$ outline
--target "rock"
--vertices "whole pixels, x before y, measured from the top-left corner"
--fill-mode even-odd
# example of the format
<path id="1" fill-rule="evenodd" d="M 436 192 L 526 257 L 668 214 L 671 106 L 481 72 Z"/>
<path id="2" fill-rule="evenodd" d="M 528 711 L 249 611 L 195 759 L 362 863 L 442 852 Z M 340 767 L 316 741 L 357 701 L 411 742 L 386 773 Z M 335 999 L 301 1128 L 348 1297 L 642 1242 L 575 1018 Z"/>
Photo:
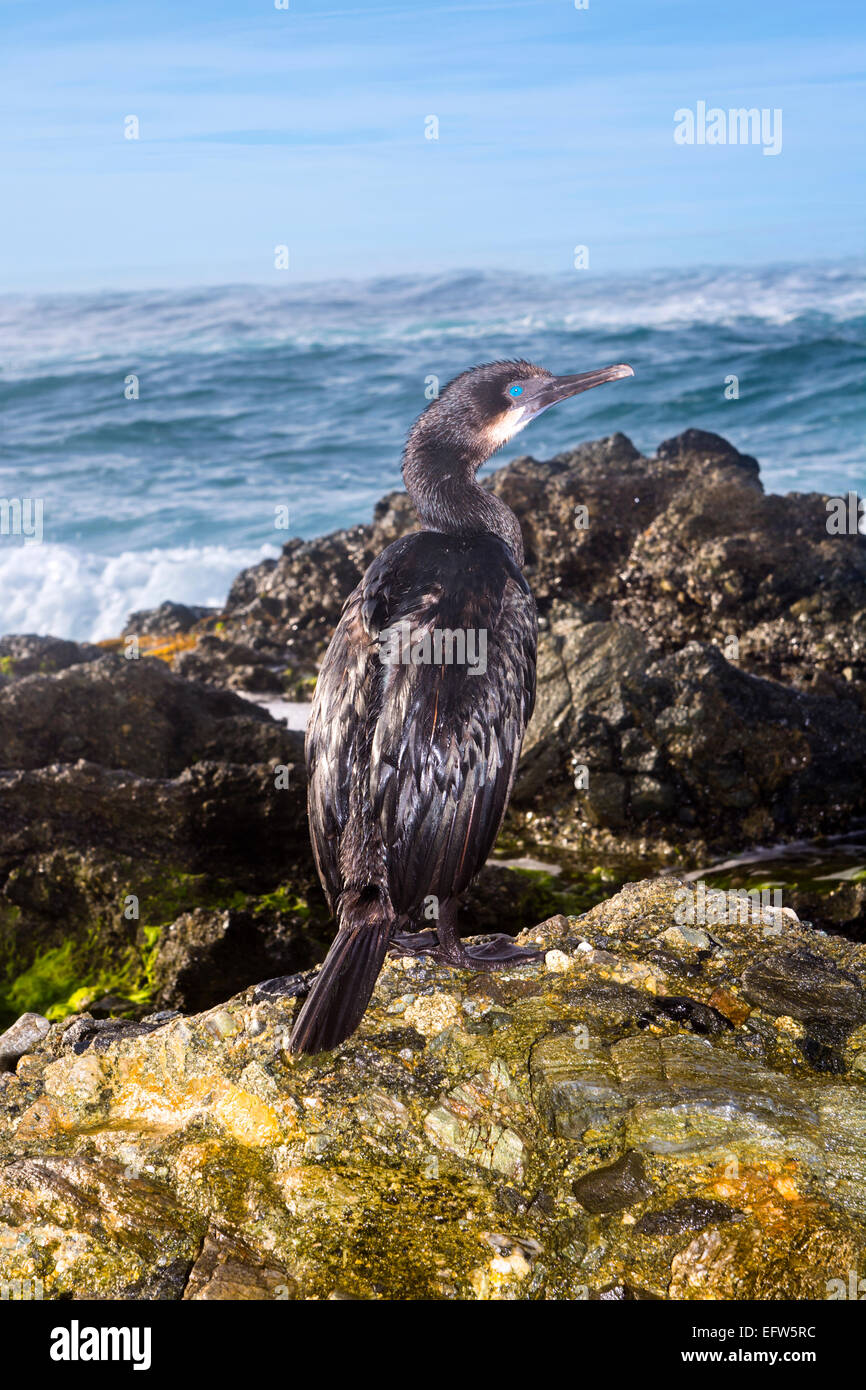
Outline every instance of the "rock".
<path id="1" fill-rule="evenodd" d="M 636 1234 L 651 1236 L 675 1236 L 687 1231 L 701 1230 L 707 1227 L 741 1219 L 743 1214 L 722 1202 L 701 1198 L 683 1198 L 663 1210 L 646 1212 L 636 1226 Z"/>
<path id="2" fill-rule="evenodd" d="M 46 1298 L 664 1299 L 827 1298 L 837 1280 L 866 1259 L 866 1073 L 855 1066 L 831 1078 L 809 1065 L 790 1030 L 774 1026 L 780 999 L 769 993 L 736 1028 L 696 1036 L 675 1016 L 643 1031 L 637 1022 L 646 1006 L 665 997 L 665 979 L 653 961 L 661 937 L 675 925 L 678 881 L 666 878 L 633 884 L 579 919 L 561 915 L 522 935 L 525 943 L 567 957 L 569 969 L 548 971 L 543 958 L 491 977 L 450 970 L 428 959 L 388 958 L 360 1030 L 335 1053 L 299 1058 L 286 1051 L 304 977 L 286 990 L 250 989 L 200 1015 L 163 1014 L 141 1022 L 83 1019 L 58 1023 L 0 1087 L 0 1280 L 41 1278 Z M 716 948 L 688 984 L 696 1004 L 744 993 L 746 975 L 762 970 L 761 981 L 802 979 L 802 952 L 812 953 L 811 975 L 836 983 L 815 998 L 829 1025 L 839 1026 L 841 984 L 866 981 L 866 946 L 819 934 L 790 918 L 768 939 L 753 920 L 713 926 Z M 845 1057 L 860 1056 L 862 1022 Z M 843 990 L 842 1022 L 856 1013 Z"/>
<path id="3" fill-rule="evenodd" d="M 733 1023 L 726 1015 L 711 1005 L 694 1000 L 688 996 L 669 995 L 660 999 L 653 1000 L 641 1014 L 638 1020 L 639 1026 L 649 1026 L 664 1019 L 674 1020 L 698 1034 L 716 1034 L 732 1027 Z"/>
<path id="4" fill-rule="evenodd" d="M 134 1012 L 136 1008 L 135 1002 L 127 997 L 114 993 L 109 992 L 89 1002 L 88 1009 L 91 1015 L 96 1019 L 105 1019 L 112 1018 L 117 1015 Z"/>
<path id="5" fill-rule="evenodd" d="M 622 434 L 590 443 L 545 462 L 516 459 L 484 483 L 516 509 L 525 531 L 527 568 L 541 616 L 538 699 L 515 789 L 515 806 L 531 813 L 535 838 L 643 855 L 647 837 L 728 853 L 756 842 L 841 829 L 866 811 L 866 538 L 827 536 L 824 499 L 814 495 L 764 496 L 756 463 L 717 435 L 689 429 L 645 459 Z M 220 615 L 172 604 L 132 617 L 131 627 L 195 641 L 173 655 L 173 670 L 200 683 L 304 698 L 311 693 L 316 667 L 347 595 L 376 553 L 417 524 L 405 494 L 391 494 L 376 507 L 373 522 L 312 541 L 290 540 L 279 557 L 240 574 Z M 31 766 L 38 761 L 83 757 L 124 767 L 133 755 L 106 702 L 106 751 L 97 753 L 70 727 L 53 737 L 44 732 L 54 711 L 44 692 L 32 691 L 33 714 L 6 765 Z M 860 921 L 863 905 L 850 889 L 812 913 L 823 922 Z"/>
<path id="6" fill-rule="evenodd" d="M 78 763 L 0 775 L 0 826 L 3 832 L 0 866 L 9 876 L 5 893 L 20 907 L 52 902 L 65 886 L 73 894 L 87 885 L 73 882 L 78 856 L 99 845 L 103 859 L 92 849 L 93 868 L 123 859 L 136 861 L 124 865 L 131 891 L 147 886 L 150 864 L 157 860 L 189 874 L 231 875 L 246 885 L 269 880 L 274 887 L 296 853 L 306 861 L 304 787 L 276 789 L 270 765 L 199 762 L 170 779 L 147 779 L 121 770 L 113 771 L 85 762 Z"/>
<path id="7" fill-rule="evenodd" d="M 238 696 L 184 680 L 159 661 L 104 656 L 53 675 L 26 676 L 0 691 L 0 741 L 13 770 L 0 773 L 0 948 L 3 960 L 0 1020 L 33 1010 L 54 1017 L 65 1010 L 91 1006 L 98 1012 L 146 1013 L 156 1002 L 201 1008 L 260 978 L 313 965 L 331 934 L 310 851 L 306 817 L 303 738 Z M 186 947 L 179 947 L 179 919 L 191 934 Z M 191 980 L 192 961 L 202 978 Z"/>
<path id="8" fill-rule="evenodd" d="M 654 1186 L 647 1178 L 643 1159 L 640 1153 L 630 1150 L 613 1163 L 584 1175 L 573 1183 L 574 1196 L 585 1210 L 593 1214 L 610 1213 L 623 1210 L 649 1197 Z"/>
<path id="9" fill-rule="evenodd" d="M 756 463 L 716 435 L 690 429 L 644 458 L 622 434 L 589 443 L 544 462 L 519 458 L 484 482 L 520 515 L 540 622 L 538 698 L 500 847 L 514 859 L 554 860 L 569 872 L 560 879 L 489 864 L 469 891 L 462 919 L 464 931 L 518 930 L 554 913 L 577 913 L 601 899 L 609 882 L 664 865 L 696 866 L 756 843 L 847 829 L 866 808 L 866 537 L 828 537 L 823 498 L 764 496 Z M 320 955 L 331 933 L 306 836 L 302 739 L 232 692 L 242 689 L 306 699 L 343 601 L 374 555 L 417 523 L 405 493 L 380 502 L 371 523 L 310 541 L 290 540 L 279 558 L 243 571 L 220 613 L 171 603 L 131 616 L 126 635 L 138 636 L 141 658 L 127 661 L 123 639 L 103 647 L 27 635 L 0 638 L 0 1023 L 29 1011 L 54 1018 L 69 1008 L 141 1017 L 157 1004 L 201 1008 L 261 977 L 303 971 Z M 802 916 L 829 930 L 866 935 L 866 885 L 853 879 L 825 892 L 823 883 L 792 897 Z M 793 1040 L 810 1066 L 838 1069 L 845 1043 L 825 1022 Z M 648 970 L 681 977 L 680 998 L 691 1000 L 687 981 L 703 967 L 693 951 L 660 947 Z M 288 786 L 274 785 L 278 766 L 290 774 Z M 614 981 L 625 1008 L 626 977 Z M 696 1029 L 701 1011 L 683 1003 Z"/>
<path id="10" fill-rule="evenodd" d="M 841 881 L 829 890 L 826 883 L 813 884 L 808 881 L 796 884 L 792 899 L 796 906 L 798 916 L 803 920 L 809 920 L 826 931 L 840 932 L 851 939 L 866 941 L 866 876 L 859 881 Z"/>
<path id="11" fill-rule="evenodd" d="M 574 801 L 585 831 L 604 830 L 627 840 L 641 829 L 659 839 L 675 825 L 679 837 L 699 836 L 725 850 L 762 838 L 782 839 L 849 824 L 861 811 L 866 780 L 866 712 L 855 703 L 809 693 L 750 675 L 730 664 L 716 646 L 694 643 L 655 662 L 626 625 L 592 623 L 569 631 L 568 642 L 578 651 L 577 634 L 588 635 L 576 681 L 553 646 L 567 626 L 553 616 L 541 650 L 538 716 L 531 723 L 514 793 L 517 806 L 532 806 L 534 825 L 553 835 L 567 826 L 562 809 L 552 820 L 548 809 Z"/>
<path id="12" fill-rule="evenodd" d="M 841 678 L 847 648 L 862 662 L 862 590 L 866 549 L 859 541 L 838 547 L 827 533 L 824 498 L 814 494 L 763 495 L 754 470 L 730 468 L 733 458 L 725 458 L 714 477 L 701 462 L 707 446 L 691 431 L 659 448 L 658 459 L 691 469 L 695 486 L 681 488 L 636 541 L 624 573 L 625 592 L 619 602 L 632 623 L 659 634 L 666 627 L 663 645 L 668 652 L 695 640 L 724 643 L 729 636 L 736 638 L 737 659 L 750 672 L 808 687 L 818 670 Z M 853 618 L 853 646 L 833 640 Z M 716 437 L 716 447 L 731 448 Z"/>
<path id="13" fill-rule="evenodd" d="M 601 1130 L 624 1113 L 626 1106 L 618 1091 L 618 1080 L 607 1050 L 580 1046 L 584 1039 L 555 1034 L 539 1040 L 534 1046 L 530 1060 L 533 1101 L 551 1133 L 563 1139 L 578 1138 L 588 1130 Z"/>
<path id="14" fill-rule="evenodd" d="M 191 1212 L 185 1215 L 167 1187 L 133 1159 L 50 1154 L 16 1161 L 5 1166 L 3 1180 L 5 1219 L 14 1230 L 19 1223 L 68 1248 L 74 1241 L 77 1280 L 59 1280 L 71 1300 L 86 1298 L 107 1285 L 101 1273 L 106 1261 L 111 1270 L 110 1297 L 125 1300 L 180 1299 L 208 1223 Z M 10 1253 L 7 1266 L 18 1271 L 13 1278 L 41 1278 L 47 1263 L 31 1240 L 17 1253 Z M 56 1285 L 52 1277 L 46 1294 L 56 1296 Z"/>
<path id="15" fill-rule="evenodd" d="M 284 1270 L 258 1257 L 244 1242 L 227 1236 L 218 1230 L 209 1230 L 206 1236 L 202 1250 L 193 1266 L 183 1293 L 184 1300 L 209 1301 L 237 1300 L 287 1299 L 294 1290 L 293 1282 Z"/>
<path id="16" fill-rule="evenodd" d="M 718 435 L 689 429 L 645 459 L 622 434 L 579 446 L 543 464 L 525 456 L 496 471 L 484 484 L 508 502 L 521 518 L 527 553 L 527 571 L 544 618 L 560 598 L 604 620 L 634 624 L 657 651 L 670 652 L 694 640 L 717 641 L 730 634 L 728 619 L 735 609 L 744 662 L 755 661 L 763 674 L 785 679 L 784 665 L 809 684 L 812 657 L 823 670 L 863 665 L 863 648 L 856 642 L 836 649 L 819 635 L 844 615 L 866 621 L 863 597 L 866 551 L 860 537 L 828 537 L 824 499 L 814 495 L 764 496 L 757 463 Z M 377 551 L 418 524 L 405 494 L 395 492 L 378 503 L 372 523 L 312 541 L 289 541 L 278 561 L 268 560 L 239 575 L 228 598 L 223 630 L 228 638 L 249 641 L 252 634 L 287 643 L 308 656 L 317 656 L 339 614 L 343 599 Z M 766 637 L 757 638 L 764 625 L 789 622 L 800 628 L 780 664 Z M 588 525 L 580 527 L 575 508 L 586 506 Z"/>
<path id="17" fill-rule="evenodd" d="M 594 1301 L 658 1301 L 659 1296 L 650 1293 L 645 1290 L 628 1285 L 620 1284 L 613 1284 L 591 1294 L 590 1298 Z"/>
<path id="18" fill-rule="evenodd" d="M 625 778 L 614 772 L 598 772 L 593 775 L 583 803 L 583 809 L 590 823 L 614 830 L 624 829 L 627 819 L 626 814 L 627 784 Z"/>
<path id="19" fill-rule="evenodd" d="M 0 636 L 0 686 L 30 675 L 39 674 L 54 674 L 69 667 L 99 659 L 105 654 L 102 648 L 92 644 L 74 642 L 49 636 L 40 636 L 33 634 Z"/>
<path id="20" fill-rule="evenodd" d="M 142 1036 L 154 1031 L 164 1019 L 158 1019 L 151 1022 L 96 1018 L 88 1014 L 74 1018 L 64 1030 L 60 1042 L 61 1047 L 70 1048 L 78 1055 L 91 1048 L 96 1052 L 104 1051 L 112 1044 L 124 1039 Z M 169 1018 L 175 1014 L 169 1013 Z"/>
<path id="21" fill-rule="evenodd" d="M 262 913 L 235 909 L 213 912 L 199 908 L 179 916 L 163 931 L 152 967 L 154 986 L 152 1000 L 159 1007 L 173 1006 L 192 1012 L 207 1007 L 234 991 L 239 980 L 264 980 L 271 970 L 283 967 L 287 973 L 299 966 L 310 968 L 321 954 L 321 941 L 309 931 L 309 921 L 291 910 Z"/>
<path id="22" fill-rule="evenodd" d="M 796 1255 L 790 1262 L 768 1231 L 744 1225 L 728 1225 L 701 1233 L 672 1260 L 670 1296 L 676 1299 L 774 1299 L 809 1300 L 826 1299 L 838 1275 L 830 1272 L 859 1268 L 861 1242 L 838 1223 L 833 1212 L 816 1206 L 809 1212 L 792 1211 L 787 1235 Z"/>
<path id="23" fill-rule="evenodd" d="M 19 1058 L 37 1045 L 47 1034 L 51 1026 L 47 1019 L 38 1014 L 30 1012 L 22 1015 L 8 1028 L 0 1034 L 0 1069 L 10 1069 Z"/>
<path id="24" fill-rule="evenodd" d="M 216 756 L 229 763 L 296 761 L 300 742 L 259 707 L 229 692 L 182 680 L 156 659 L 127 660 L 110 654 L 95 662 L 74 665 L 54 676 L 29 676 L 0 691 L 0 741 L 4 767 L 27 770 L 83 760 L 153 778 L 171 778 L 193 764 Z"/>
<path id="25" fill-rule="evenodd" d="M 66 1008 L 141 1015 L 157 1005 L 201 1009 L 255 981 L 311 967 L 322 956 L 333 931 L 314 865 L 307 831 L 303 737 L 234 693 L 184 679 L 160 661 L 100 654 L 98 659 L 72 666 L 58 674 L 23 677 L 0 692 L 0 747 L 11 768 L 0 772 L 0 1023 L 33 1010 L 55 1017 Z M 499 930 L 503 911 L 510 913 L 515 930 L 539 920 L 555 901 L 574 909 L 576 900 L 533 877 L 491 867 L 473 892 L 464 917 L 467 928 Z"/>
<path id="26" fill-rule="evenodd" d="M 700 864 L 755 843 L 841 829 L 866 812 L 866 544 L 863 537 L 827 537 L 823 498 L 764 496 L 756 464 L 720 437 L 691 429 L 645 459 L 622 434 L 590 443 L 543 463 L 519 458 L 485 482 L 520 515 L 541 622 L 538 695 L 503 839 L 521 856 L 581 865 L 577 886 L 488 866 L 468 894 L 463 930 L 521 929 L 551 913 L 580 911 L 603 895 L 602 865 L 613 862 L 620 882 L 635 865 Z M 244 955 L 230 945 L 217 966 L 219 925 L 247 938 L 265 976 L 304 969 L 329 936 L 304 826 L 301 740 L 231 690 L 268 692 L 304 700 L 346 595 L 376 552 L 417 524 L 404 493 L 380 502 L 371 524 L 310 541 L 290 540 L 280 557 L 240 574 L 221 613 L 170 603 L 130 619 L 143 654 L 137 662 L 90 645 L 32 636 L 0 638 L 0 888 L 0 940 L 5 980 L 0 1019 L 114 998 L 141 1013 L 153 1005 L 154 950 L 159 955 L 160 1001 L 194 1007 L 216 1000 L 192 979 L 212 972 L 222 994 L 242 986 L 248 977 L 229 979 L 223 967 Z M 798 892 L 793 900 L 803 916 L 831 930 L 866 933 L 866 885 L 851 880 L 830 892 Z M 263 901 L 273 894 L 302 906 L 289 923 L 271 918 Z M 292 785 L 277 797 L 266 786 L 277 764 L 291 768 Z M 837 1044 L 810 1035 L 804 1046 L 833 1066 Z M 146 917 L 124 918 L 129 896 L 146 899 Z M 155 904 L 160 879 L 173 901 Z M 178 933 L 193 933 L 185 960 Z"/>
<path id="27" fill-rule="evenodd" d="M 271 765 L 199 762 L 172 779 L 149 779 L 84 763 L 0 775 L 0 935 L 6 967 L 8 1011 L 35 1008 L 48 1014 L 78 992 L 81 1006 L 110 993 L 129 999 L 144 1013 L 156 998 L 170 1006 L 175 985 L 178 998 L 199 1008 L 259 978 L 313 965 L 332 934 L 309 849 L 303 782 L 279 790 Z M 182 929 L 189 929 L 189 941 L 180 943 Z"/>
<path id="28" fill-rule="evenodd" d="M 681 925 L 669 929 L 662 934 L 662 938 L 669 946 L 678 951 L 687 950 L 691 947 L 703 951 L 711 950 L 711 940 L 706 931 Z"/>
<path id="29" fill-rule="evenodd" d="M 181 633 L 186 633 L 197 624 L 218 613 L 219 609 L 199 606 L 193 606 L 167 601 L 153 609 L 136 611 L 130 614 L 122 635 L 159 635 Z"/>
<path id="30" fill-rule="evenodd" d="M 693 641 L 724 646 L 734 636 L 741 669 L 803 688 L 829 681 L 830 692 L 863 706 L 866 695 L 866 544 L 863 537 L 829 537 L 823 498 L 813 495 L 764 496 L 757 463 L 717 435 L 689 429 L 645 459 L 622 434 L 579 446 L 545 463 L 522 457 L 498 470 L 483 483 L 513 507 L 522 521 L 528 574 L 544 622 L 628 625 L 657 657 L 669 655 Z M 311 541 L 289 540 L 278 560 L 266 560 L 237 577 L 220 620 L 219 642 L 251 646 L 273 665 L 306 668 L 320 658 L 346 596 L 377 552 L 418 524 L 405 494 L 395 492 L 378 503 L 372 523 Z M 541 679 L 539 707 L 557 717 L 556 679 L 547 698 Z M 197 668 L 221 661 L 216 645 Z"/>
<path id="31" fill-rule="evenodd" d="M 281 663 L 269 659 L 268 654 L 240 642 L 229 642 L 214 634 L 204 634 L 199 639 L 194 649 L 179 653 L 171 663 L 175 671 L 188 679 L 201 681 L 224 688 L 231 688 L 260 693 L 299 693 L 286 686 L 286 672 L 281 669 Z M 315 673 L 315 667 L 307 667 L 308 672 Z M 292 679 L 298 679 L 293 670 Z"/>
<path id="32" fill-rule="evenodd" d="M 630 810 L 637 822 L 662 821 L 673 811 L 677 803 L 677 792 L 672 782 L 663 782 L 656 778 L 641 774 L 633 776 L 630 783 Z"/>
<path id="33" fill-rule="evenodd" d="M 753 837 L 764 832 L 782 838 L 808 828 L 812 833 L 835 817 L 852 818 L 856 813 L 866 776 L 866 745 L 863 741 L 863 712 L 851 703 L 806 694 L 738 671 L 716 648 L 693 643 L 652 666 L 626 689 L 625 699 L 635 721 L 650 744 L 659 749 L 679 803 L 687 803 L 708 833 L 723 843 L 733 843 L 745 828 Z M 833 792 L 828 805 L 827 790 L 832 784 Z M 808 806 L 809 826 L 803 818 Z"/>
<path id="34" fill-rule="evenodd" d="M 847 1031 L 866 1020 L 866 992 L 860 978 L 855 974 L 841 970 L 819 953 L 804 947 L 795 950 L 776 953 L 755 963 L 743 973 L 743 991 L 746 998 L 774 1015 L 785 1015 L 806 1021 L 819 1020 L 825 1023 L 842 1024 Z"/>
<path id="35" fill-rule="evenodd" d="M 451 971 L 431 961 L 388 959 L 360 1032 L 334 1055 L 297 1059 L 286 1052 L 292 1022 L 331 934 L 307 839 L 302 738 L 233 692 L 243 689 L 305 699 L 345 597 L 376 553 L 417 524 L 405 494 L 383 498 L 370 525 L 286 545 L 281 556 L 241 574 L 221 612 L 169 603 L 129 618 L 142 658 L 125 660 L 122 641 L 96 646 L 28 635 L 0 638 L 0 1019 L 11 1024 L 0 1040 L 0 1280 L 42 1279 L 48 1297 L 145 1299 L 332 1298 L 822 1298 L 866 1256 L 866 952 L 866 882 L 817 883 L 793 899 L 800 913 L 749 911 L 747 921 L 683 924 L 676 879 L 631 884 L 606 902 L 608 855 L 621 882 L 633 863 L 695 866 L 759 841 L 847 830 L 866 810 L 866 537 L 828 537 L 823 497 L 763 495 L 757 464 L 718 436 L 690 429 L 646 459 L 620 434 L 548 460 L 518 459 L 484 482 L 520 515 L 540 618 L 538 698 L 500 847 L 517 865 L 488 864 L 468 894 L 463 930 L 524 930 L 542 959 L 492 977 Z M 855 938 L 824 937 L 809 920 Z M 532 865 L 557 858 L 561 877 Z"/>

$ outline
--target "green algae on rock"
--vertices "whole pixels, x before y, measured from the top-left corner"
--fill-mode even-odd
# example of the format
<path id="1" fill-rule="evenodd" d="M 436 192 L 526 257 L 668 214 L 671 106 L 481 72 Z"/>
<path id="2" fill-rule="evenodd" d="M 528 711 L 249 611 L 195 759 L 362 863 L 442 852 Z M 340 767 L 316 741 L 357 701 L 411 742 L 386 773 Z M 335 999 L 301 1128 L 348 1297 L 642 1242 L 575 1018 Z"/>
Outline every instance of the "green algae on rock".
<path id="1" fill-rule="evenodd" d="M 581 918 L 558 916 L 523 934 L 544 958 L 491 977 L 451 971 L 429 960 L 390 957 L 358 1034 L 334 1053 L 294 1058 L 286 1046 L 304 977 L 275 992 L 250 990 L 201 1015 L 160 1014 L 137 1024 L 82 1018 L 60 1022 L 0 1080 L 0 1280 L 41 1279 L 46 1297 L 163 1298 L 563 1299 L 605 1297 L 614 1286 L 630 1297 L 816 1299 L 866 1265 L 866 947 L 825 935 L 771 911 L 707 929 L 707 945 L 678 929 L 679 882 L 663 878 L 631 885 Z M 804 968 L 825 983 L 812 1011 L 800 1007 Z M 829 1077 L 807 1040 L 831 1046 L 840 1065 Z M 727 1017 L 731 1027 L 701 1032 L 702 1008 Z M 691 1000 L 695 1008 L 649 1009 L 670 999 Z"/>
<path id="2" fill-rule="evenodd" d="M 27 674 L 0 689 L 0 735 L 8 770 L 0 770 L 0 1025 L 33 1009 L 55 1019 L 107 997 L 116 1001 L 115 1012 L 142 1013 L 167 999 L 183 1008 L 205 1008 L 251 981 L 279 970 L 311 967 L 330 935 L 309 846 L 303 774 L 303 739 L 239 696 L 182 680 L 161 662 L 85 655 L 60 671 Z M 195 926 L 180 949 L 178 922 Z M 306 906 L 309 892 L 316 893 L 316 912 Z"/>

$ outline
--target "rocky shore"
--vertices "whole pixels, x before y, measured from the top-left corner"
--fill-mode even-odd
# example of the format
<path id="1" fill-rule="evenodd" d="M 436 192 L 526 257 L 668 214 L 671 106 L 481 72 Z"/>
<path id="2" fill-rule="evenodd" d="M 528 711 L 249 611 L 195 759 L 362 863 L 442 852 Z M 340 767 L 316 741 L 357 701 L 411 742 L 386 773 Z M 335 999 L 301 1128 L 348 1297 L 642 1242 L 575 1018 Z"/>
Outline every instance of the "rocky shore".
<path id="1" fill-rule="evenodd" d="M 138 1023 L 79 1017 L 53 1025 L 0 1081 L 0 1282 L 41 1290 L 45 1298 L 198 1299 L 821 1299 L 846 1297 L 866 1257 L 866 946 L 824 936 L 787 914 L 759 911 L 704 931 L 677 925 L 684 887 L 670 878 L 633 884 L 580 919 L 559 916 L 522 935 L 544 952 L 541 960 L 493 977 L 452 971 L 417 958 L 389 958 L 359 1033 L 333 1055 L 293 1058 L 285 1046 L 305 976 L 259 986 L 197 1016 L 163 1012 Z"/>
<path id="2" fill-rule="evenodd" d="M 827 534 L 825 500 L 816 495 L 765 496 L 756 463 L 719 437 L 691 430 L 643 458 L 621 434 L 542 462 L 525 457 L 499 470 L 487 482 L 522 518 L 529 576 L 540 610 L 539 693 L 498 858 L 524 867 L 488 866 L 466 902 L 466 931 L 529 927 L 550 913 L 583 911 L 627 878 L 664 870 L 690 871 L 758 845 L 845 833 L 866 819 L 866 538 Z M 392 494 L 379 504 L 372 524 L 311 541 L 289 541 L 280 557 L 240 574 L 219 613 L 172 604 L 131 618 L 124 636 L 100 646 L 26 635 L 0 639 L 0 1024 L 28 1010 L 55 1016 L 86 1006 L 97 1013 L 211 1006 L 257 977 L 311 966 L 330 933 L 306 837 L 302 738 L 250 699 L 309 699 L 318 662 L 346 595 L 377 551 L 416 524 L 405 494 Z M 866 883 L 855 873 L 835 882 L 794 885 L 785 900 L 817 925 L 856 936 L 866 931 Z"/>
<path id="3" fill-rule="evenodd" d="M 866 826 L 866 537 L 827 534 L 824 497 L 764 495 L 757 463 L 717 436 L 690 430 L 645 458 L 620 434 L 542 462 L 520 458 L 487 480 L 520 516 L 540 619 L 538 702 L 498 851 L 466 899 L 464 931 L 517 930 L 544 947 L 544 961 L 494 978 L 445 971 L 429 963 L 389 960 L 360 1035 L 332 1057 L 292 1060 L 284 1047 L 293 1014 L 332 933 L 307 841 L 302 737 L 263 706 L 309 700 L 322 653 L 345 597 L 376 552 L 416 524 L 403 494 L 383 498 L 370 525 L 286 545 L 280 558 L 241 573 L 219 612 L 170 603 L 132 617 L 117 641 L 93 645 L 34 635 L 0 637 L 0 1030 L 0 1213 L 0 1280 L 38 1279 L 51 1297 L 825 1298 L 829 1282 L 863 1266 L 866 1202 L 866 873 L 862 865 L 785 884 L 783 913 L 751 902 L 749 920 L 684 922 L 677 897 L 706 865 L 788 840 L 828 846 Z"/>

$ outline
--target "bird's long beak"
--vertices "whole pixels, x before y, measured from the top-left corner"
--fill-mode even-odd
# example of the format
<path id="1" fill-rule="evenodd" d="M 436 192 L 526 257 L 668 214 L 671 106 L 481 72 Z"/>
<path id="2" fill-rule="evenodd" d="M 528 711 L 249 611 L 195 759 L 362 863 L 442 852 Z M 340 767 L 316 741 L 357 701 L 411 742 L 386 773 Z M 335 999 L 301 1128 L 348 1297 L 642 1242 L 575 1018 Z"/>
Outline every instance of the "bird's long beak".
<path id="1" fill-rule="evenodd" d="M 534 417 L 558 402 L 607 382 L 633 376 L 633 370 L 628 364 L 616 364 L 592 371 L 573 375 L 531 380 L 526 383 L 519 404 L 524 405 L 530 418 Z"/>

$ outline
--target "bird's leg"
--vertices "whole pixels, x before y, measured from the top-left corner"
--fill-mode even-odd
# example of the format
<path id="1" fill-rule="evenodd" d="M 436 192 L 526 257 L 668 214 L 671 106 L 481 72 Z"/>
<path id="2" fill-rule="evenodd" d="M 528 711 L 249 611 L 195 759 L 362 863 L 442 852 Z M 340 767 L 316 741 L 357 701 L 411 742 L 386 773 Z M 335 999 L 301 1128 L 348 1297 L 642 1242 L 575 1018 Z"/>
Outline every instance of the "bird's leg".
<path id="1" fill-rule="evenodd" d="M 491 971 L 538 959 L 542 953 L 536 950 L 517 946 L 513 938 L 505 934 L 494 934 L 486 941 L 476 946 L 467 946 L 457 933 L 457 903 L 453 900 L 441 905 L 438 927 L 438 934 L 442 953 L 439 958 L 455 967 L 477 971 Z"/>
<path id="2" fill-rule="evenodd" d="M 504 934 L 496 934 L 478 946 L 466 947 L 457 932 L 457 903 L 452 899 L 440 905 L 436 931 L 427 930 L 415 933 L 397 934 L 392 938 L 391 949 L 404 955 L 427 955 L 444 964 L 474 971 L 491 971 L 540 958 L 540 951 L 517 946 L 512 938 Z"/>
<path id="3" fill-rule="evenodd" d="M 397 930 L 392 935 L 389 947 L 390 954 L 410 956 L 435 955 L 438 951 L 440 945 L 435 922 L 429 928 L 418 931 Z M 397 928 L 403 928 L 411 925 L 412 917 L 407 913 L 398 917 Z"/>

